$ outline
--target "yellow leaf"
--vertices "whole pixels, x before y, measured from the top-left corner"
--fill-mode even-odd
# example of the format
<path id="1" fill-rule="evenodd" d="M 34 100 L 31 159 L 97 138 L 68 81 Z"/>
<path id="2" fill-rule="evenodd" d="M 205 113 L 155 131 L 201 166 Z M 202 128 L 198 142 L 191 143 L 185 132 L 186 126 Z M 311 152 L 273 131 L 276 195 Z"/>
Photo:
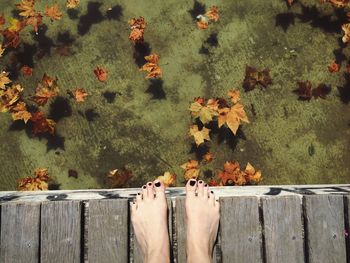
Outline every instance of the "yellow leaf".
<path id="1" fill-rule="evenodd" d="M 11 81 L 8 77 L 9 73 L 8 73 L 4 71 L 0 73 L 0 89 L 5 89 L 5 85 L 6 85 L 10 83 L 11 83 Z"/>
<path id="2" fill-rule="evenodd" d="M 240 99 L 240 92 L 238 90 L 234 89 L 228 92 L 228 96 L 230 97 L 232 102 L 235 103 L 237 103 Z"/>
<path id="3" fill-rule="evenodd" d="M 210 129 L 208 129 L 205 127 L 204 127 L 200 130 L 199 130 L 197 125 L 191 125 L 190 130 L 190 135 L 193 136 L 197 145 L 197 146 L 205 142 L 203 141 L 206 140 L 210 141 L 210 137 L 209 135 Z"/>
<path id="4" fill-rule="evenodd" d="M 66 7 L 70 9 L 75 8 L 79 5 L 80 0 L 67 0 Z"/>
<path id="5" fill-rule="evenodd" d="M 181 164 L 181 168 L 185 169 L 184 177 L 186 181 L 193 178 L 193 179 L 197 179 L 199 176 L 200 170 L 199 166 L 198 161 L 194 160 L 189 160 L 188 162 L 182 165 Z"/>
<path id="6" fill-rule="evenodd" d="M 19 13 L 20 16 L 27 17 L 34 16 L 36 13 L 34 9 L 35 0 L 21 0 L 23 1 L 19 4 L 16 4 L 17 9 L 22 12 Z"/>
<path id="7" fill-rule="evenodd" d="M 10 31 L 18 32 L 19 31 L 22 29 L 22 25 L 20 21 L 18 19 L 10 18 L 10 21 L 9 21 L 11 25 L 8 29 Z"/>
<path id="8" fill-rule="evenodd" d="M 190 109 L 192 116 L 197 117 L 195 118 L 199 117 L 199 118 L 203 124 L 205 124 L 209 122 L 213 119 L 213 117 L 218 115 L 218 112 L 207 106 L 205 106 L 195 101 L 190 105 Z"/>
<path id="9" fill-rule="evenodd" d="M 59 5 L 58 4 L 54 4 L 52 7 L 46 6 L 45 13 L 46 16 L 51 18 L 53 20 L 60 20 L 63 14 L 62 13 L 59 9 Z"/>
<path id="10" fill-rule="evenodd" d="M 5 47 L 4 49 L 1 43 L 0 46 L 0 56 L 1 58 L 5 50 Z"/>
<path id="11" fill-rule="evenodd" d="M 176 176 L 167 171 L 168 172 L 165 172 L 163 176 L 159 176 L 157 179 L 163 183 L 166 187 L 173 186 L 175 185 L 176 181 Z"/>

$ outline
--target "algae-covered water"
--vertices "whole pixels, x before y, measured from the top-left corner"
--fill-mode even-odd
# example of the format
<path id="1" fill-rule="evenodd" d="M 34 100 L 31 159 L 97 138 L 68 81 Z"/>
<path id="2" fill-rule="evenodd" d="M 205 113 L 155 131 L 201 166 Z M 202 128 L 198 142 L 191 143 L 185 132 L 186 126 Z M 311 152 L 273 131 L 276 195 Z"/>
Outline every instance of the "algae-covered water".
<path id="1" fill-rule="evenodd" d="M 241 126 L 236 136 L 226 133 L 212 136 L 212 142 L 206 142 L 215 159 L 202 171 L 201 178 L 207 178 L 223 167 L 224 161 L 237 160 L 244 168 L 247 162 L 262 170 L 264 184 L 320 184 L 348 183 L 350 179 L 350 84 L 344 72 L 350 53 L 350 47 L 341 42 L 341 26 L 347 20 L 344 9 L 335 10 L 330 4 L 321 4 L 318 0 L 298 1 L 290 9 L 283 0 L 207 1 L 174 0 L 82 1 L 77 8 L 67 11 L 64 0 L 37 1 L 36 6 L 43 11 L 45 6 L 58 3 L 63 13 L 62 20 L 56 21 L 44 18 L 37 35 L 28 27 L 21 32 L 22 41 L 18 49 L 8 49 L 0 60 L 1 69 L 9 71 L 11 79 L 23 86 L 25 97 L 33 94 L 44 73 L 57 78 L 61 93 L 41 109 L 57 123 L 55 136 L 34 136 L 21 120 L 14 123 L 9 113 L 0 113 L 0 190 L 16 190 L 16 179 L 32 175 L 37 167 L 46 167 L 59 189 L 82 189 L 111 187 L 105 177 L 109 170 L 125 167 L 133 171 L 133 177 L 124 186 L 135 187 L 168 171 L 177 174 L 177 185 L 183 185 L 183 170 L 180 165 L 200 155 L 188 133 L 191 117 L 188 107 L 195 97 L 226 97 L 227 92 L 234 87 L 239 89 L 250 123 Z M 266 89 L 257 88 L 246 93 L 242 87 L 246 64 L 259 69 L 269 68 L 273 83 Z M 323 82 L 333 89 L 326 99 L 299 100 L 293 90 L 297 88 L 297 81 L 307 81 L 316 86 Z M 147 80 L 139 68 L 144 62 L 142 57 L 151 53 L 159 54 L 163 77 L 157 80 Z M 128 38 L 130 31 L 128 20 L 142 15 L 146 20 L 145 41 L 141 47 L 136 48 Z M 205 12 L 211 5 L 218 5 L 221 18 L 204 30 L 197 29 L 195 17 Z M 6 19 L 17 16 L 14 0 L 1 0 L 0 9 Z M 66 92 L 80 87 L 90 94 L 83 103 L 76 103 Z M 108 77 L 106 83 L 98 82 L 93 72 L 97 65 L 107 69 Z M 330 73 L 327 67 L 334 59 L 342 65 L 338 73 Z M 33 68 L 33 76 L 28 78 L 18 71 L 24 64 Z M 67 175 L 70 169 L 78 173 L 77 178 Z M 69 52 L 63 56 L 58 51 L 67 47 Z"/>

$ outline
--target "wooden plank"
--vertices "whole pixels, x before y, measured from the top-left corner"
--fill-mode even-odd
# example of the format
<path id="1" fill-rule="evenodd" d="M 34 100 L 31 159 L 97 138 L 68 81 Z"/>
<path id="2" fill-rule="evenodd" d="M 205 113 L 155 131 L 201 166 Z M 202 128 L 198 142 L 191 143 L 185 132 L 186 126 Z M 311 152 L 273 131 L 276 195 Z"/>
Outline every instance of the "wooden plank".
<path id="1" fill-rule="evenodd" d="M 144 260 L 144 256 L 143 258 L 141 250 L 138 244 L 135 235 L 133 238 L 134 253 L 133 257 L 134 261 L 134 263 L 142 263 Z M 168 227 L 170 239 L 171 244 L 172 242 L 172 209 L 171 198 L 167 199 L 168 207 Z"/>
<path id="2" fill-rule="evenodd" d="M 41 212 L 41 262 L 63 263 L 70 262 L 80 262 L 81 252 L 81 205 L 79 201 L 56 201 L 54 202 L 46 202 L 42 203 Z"/>
<path id="3" fill-rule="evenodd" d="M 350 219 L 349 215 L 350 211 L 350 195 L 346 195 L 348 196 L 344 196 L 344 204 L 345 210 L 344 208 L 345 216 L 345 229 L 344 234 L 346 242 L 346 246 L 347 262 L 350 263 L 350 225 Z"/>
<path id="4" fill-rule="evenodd" d="M 185 205 L 185 197 L 177 197 L 176 200 L 175 208 L 176 228 L 176 241 L 177 245 L 176 258 L 178 263 L 186 262 L 186 241 L 187 241 L 186 237 L 187 225 Z"/>
<path id="5" fill-rule="evenodd" d="M 240 262 L 244 263 L 248 262 L 253 263 L 258 262 L 262 262 L 261 235 L 261 225 L 259 219 L 259 205 L 257 197 L 229 197 L 220 199 L 221 207 L 220 225 L 221 227 L 221 239 L 222 261 L 223 263 Z"/>
<path id="6" fill-rule="evenodd" d="M 344 213 L 343 196 L 329 195 L 320 195 L 318 196 L 304 196 L 304 211 L 306 234 L 306 244 L 308 259 L 308 263 L 329 262 L 346 263 L 346 253 L 344 231 Z"/>
<path id="7" fill-rule="evenodd" d="M 263 216 L 266 258 L 266 262 L 277 263 L 282 261 L 290 263 L 297 262 L 304 262 L 304 256 L 303 230 L 302 219 L 302 198 L 297 196 L 285 196 L 281 197 L 277 197 L 263 198 L 262 200 Z"/>
<path id="8" fill-rule="evenodd" d="M 40 203 L 5 203 L 1 205 L 1 239 L 0 262 L 5 263 L 14 263 L 12 262 L 21 263 L 35 263 L 39 262 L 39 243 L 40 221 Z"/>
<path id="9" fill-rule="evenodd" d="M 108 263 L 113 262 L 117 263 L 122 262 L 124 263 L 128 261 L 128 201 L 125 199 L 115 199 L 111 200 L 93 200 L 89 201 L 88 235 L 88 262 L 101 263 Z"/>

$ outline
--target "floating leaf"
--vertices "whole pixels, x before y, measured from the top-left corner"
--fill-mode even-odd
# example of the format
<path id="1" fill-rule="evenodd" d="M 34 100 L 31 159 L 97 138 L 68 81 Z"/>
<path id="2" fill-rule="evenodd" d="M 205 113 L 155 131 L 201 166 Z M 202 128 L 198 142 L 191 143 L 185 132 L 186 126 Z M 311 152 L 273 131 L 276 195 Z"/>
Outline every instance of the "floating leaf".
<path id="1" fill-rule="evenodd" d="M 63 14 L 62 13 L 59 8 L 59 6 L 58 4 L 54 4 L 54 5 L 50 7 L 48 6 L 46 6 L 45 10 L 45 14 L 46 16 L 51 18 L 51 20 L 60 20 Z"/>
<path id="2" fill-rule="evenodd" d="M 48 174 L 48 170 L 45 168 L 39 168 L 35 170 L 34 175 L 34 179 L 33 177 L 29 177 L 23 178 L 18 180 L 18 184 L 17 189 L 20 191 L 43 191 L 48 190 L 48 182 L 50 178 Z"/>
<path id="3" fill-rule="evenodd" d="M 23 67 L 22 65 L 21 71 L 23 75 L 28 76 L 32 76 L 33 72 L 33 69 L 26 65 L 24 65 Z"/>
<path id="4" fill-rule="evenodd" d="M 335 72 L 339 72 L 340 68 L 340 64 L 336 63 L 336 61 L 333 61 L 328 67 L 329 72 L 333 73 Z"/>
<path id="5" fill-rule="evenodd" d="M 189 109 L 193 117 L 198 118 L 199 118 L 202 123 L 205 124 L 213 120 L 213 117 L 218 116 L 218 113 L 216 109 L 215 108 L 217 105 L 218 104 L 214 102 L 216 101 L 210 101 L 212 102 L 208 105 L 210 106 L 206 105 L 206 106 L 200 103 L 195 100 L 193 103 L 192 102 Z"/>
<path id="6" fill-rule="evenodd" d="M 4 49 L 1 43 L 0 46 L 0 56 L 1 58 L 5 50 L 5 47 Z M 1 73 L 0 72 L 0 74 L 1 74 Z"/>
<path id="7" fill-rule="evenodd" d="M 75 90 L 74 93 L 74 97 L 77 102 L 83 102 L 85 101 L 85 97 L 89 96 L 88 95 L 88 93 L 84 90 L 85 89 L 79 88 Z"/>
<path id="8" fill-rule="evenodd" d="M 130 19 L 128 22 L 130 26 L 131 31 L 129 37 L 129 39 L 135 43 L 142 43 L 144 39 L 144 30 L 146 27 L 146 23 L 143 17 L 139 17 L 138 19 L 134 18 Z"/>
<path id="9" fill-rule="evenodd" d="M 140 69 L 140 71 L 147 71 L 148 73 L 146 77 L 146 79 L 151 78 L 159 78 L 162 76 L 162 72 L 158 64 L 160 57 L 160 56 L 156 54 L 152 54 L 148 56 L 146 56 L 144 57 L 147 62 L 147 63 L 143 65 Z"/>
<path id="10" fill-rule="evenodd" d="M 326 97 L 331 91 L 331 87 L 324 84 L 320 84 L 316 89 L 315 87 L 312 91 L 312 94 L 315 99 L 319 98 L 326 99 Z"/>
<path id="11" fill-rule="evenodd" d="M 268 85 L 272 84 L 272 80 L 270 76 L 270 71 L 269 69 L 265 69 L 262 71 L 258 71 L 254 68 L 247 65 L 246 67 L 245 78 L 243 82 L 243 86 L 246 92 L 247 91 L 253 90 L 259 83 L 263 88 L 267 89 Z"/>
<path id="12" fill-rule="evenodd" d="M 203 158 L 206 163 L 210 163 L 213 159 L 213 154 L 209 152 L 207 152 L 203 157 Z"/>
<path id="13" fill-rule="evenodd" d="M 66 7 L 70 9 L 76 8 L 79 4 L 80 0 L 67 0 Z"/>
<path id="14" fill-rule="evenodd" d="M 33 113 L 32 114 L 31 122 L 33 123 L 32 131 L 34 135 L 48 133 L 54 136 L 56 123 L 51 119 L 47 119 L 42 111 L 38 111 Z"/>
<path id="15" fill-rule="evenodd" d="M 101 82 L 105 82 L 107 78 L 107 74 L 108 74 L 106 70 L 97 66 L 95 70 L 94 68 L 94 73 L 99 81 Z"/>
<path id="16" fill-rule="evenodd" d="M 13 120 L 22 120 L 26 123 L 30 120 L 32 116 L 30 112 L 27 111 L 26 105 L 25 103 L 20 101 L 12 108 L 11 109 L 12 116 Z"/>
<path id="17" fill-rule="evenodd" d="M 9 74 L 10 73 L 4 71 L 0 73 L 0 89 L 5 89 L 5 85 L 9 84 L 10 82 L 11 84 L 11 81 L 8 76 Z"/>
<path id="18" fill-rule="evenodd" d="M 59 93 L 59 88 L 57 85 L 57 78 L 54 79 L 49 76 L 46 74 L 44 74 L 42 80 L 38 85 L 36 89 L 36 93 L 32 98 L 32 100 L 36 102 L 38 105 L 42 106 L 46 104 L 50 98 L 56 97 Z"/>
<path id="19" fill-rule="evenodd" d="M 167 171 L 168 172 L 165 172 L 163 176 L 160 176 L 156 179 L 162 182 L 166 187 L 173 186 L 175 186 L 176 180 L 176 175 L 172 174 L 171 173 Z"/>
<path id="20" fill-rule="evenodd" d="M 230 97 L 232 102 L 235 103 L 237 103 L 240 99 L 240 94 L 239 90 L 233 89 L 234 90 L 230 90 L 228 93 L 229 98 Z"/>
<path id="21" fill-rule="evenodd" d="M 14 107 L 15 103 L 19 100 L 20 96 L 20 94 L 23 90 L 19 84 L 15 84 L 10 87 L 9 87 L 5 90 L 1 90 L 0 88 L 0 112 L 6 112 L 12 108 Z"/>
<path id="22" fill-rule="evenodd" d="M 200 170 L 198 161 L 194 160 L 190 160 L 182 165 L 181 164 L 181 168 L 185 169 L 185 171 L 184 176 L 185 180 L 193 179 L 197 179 L 199 176 Z"/>
<path id="23" fill-rule="evenodd" d="M 190 128 L 190 135 L 193 136 L 197 145 L 198 146 L 203 143 L 204 143 L 204 140 L 206 140 L 210 141 L 210 137 L 209 135 L 210 129 L 208 129 L 205 127 L 204 127 L 200 130 L 199 130 L 197 125 L 191 125 Z"/>
<path id="24" fill-rule="evenodd" d="M 312 85 L 310 81 L 303 82 L 299 81 L 297 83 L 299 87 L 292 92 L 296 93 L 298 95 L 300 100 L 310 100 L 312 97 Z"/>
<path id="25" fill-rule="evenodd" d="M 243 105 L 239 103 L 238 103 L 230 107 L 226 107 L 219 109 L 218 124 L 219 128 L 226 123 L 226 124 L 231 131 L 232 131 L 235 135 L 237 131 L 241 122 L 242 121 L 248 123 L 249 123 L 249 121 L 245 111 Z"/>
<path id="26" fill-rule="evenodd" d="M 128 169 L 124 168 L 121 169 L 115 169 L 108 172 L 107 177 L 108 178 L 110 183 L 113 188 L 123 187 L 132 176 L 132 171 Z"/>

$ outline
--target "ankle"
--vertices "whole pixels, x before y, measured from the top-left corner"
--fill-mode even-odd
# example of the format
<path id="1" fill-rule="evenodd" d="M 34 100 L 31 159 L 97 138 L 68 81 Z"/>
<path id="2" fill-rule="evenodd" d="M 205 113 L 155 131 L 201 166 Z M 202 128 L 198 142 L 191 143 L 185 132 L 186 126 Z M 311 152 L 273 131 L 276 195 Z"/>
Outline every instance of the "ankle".
<path id="1" fill-rule="evenodd" d="M 212 262 L 212 252 L 210 246 L 210 245 L 205 242 L 201 242 L 197 240 L 198 241 L 188 241 L 187 246 L 187 262 L 190 263 L 200 262 L 203 263 Z"/>
<path id="2" fill-rule="evenodd" d="M 170 248 L 168 244 L 168 242 L 164 242 L 161 246 L 157 247 L 149 248 L 145 256 L 145 261 L 143 262 L 150 263 L 169 263 L 170 261 Z"/>

